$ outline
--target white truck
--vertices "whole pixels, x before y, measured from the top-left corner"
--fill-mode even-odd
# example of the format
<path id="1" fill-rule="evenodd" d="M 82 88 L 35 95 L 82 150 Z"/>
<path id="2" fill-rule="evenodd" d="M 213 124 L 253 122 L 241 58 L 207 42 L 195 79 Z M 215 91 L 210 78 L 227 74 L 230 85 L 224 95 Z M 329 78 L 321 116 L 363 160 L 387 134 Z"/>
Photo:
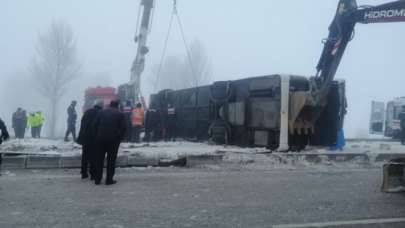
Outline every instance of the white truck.
<path id="1" fill-rule="evenodd" d="M 386 103 L 377 101 L 372 101 L 371 108 L 370 126 L 369 130 L 370 134 L 381 135 L 395 139 L 399 139 L 401 131 L 400 126 L 400 121 L 398 117 L 399 113 L 401 112 L 402 108 L 405 104 L 405 97 L 398 97 Z"/>

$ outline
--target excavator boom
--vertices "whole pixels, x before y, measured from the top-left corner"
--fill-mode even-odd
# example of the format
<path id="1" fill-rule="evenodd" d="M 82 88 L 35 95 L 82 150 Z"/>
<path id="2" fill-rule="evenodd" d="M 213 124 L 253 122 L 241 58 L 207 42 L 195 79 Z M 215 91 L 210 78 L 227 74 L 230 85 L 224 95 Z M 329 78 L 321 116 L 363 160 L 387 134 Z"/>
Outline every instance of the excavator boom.
<path id="1" fill-rule="evenodd" d="M 376 6 L 368 6 L 358 7 L 356 0 L 340 0 L 336 12 L 336 14 L 329 28 L 329 36 L 324 41 L 324 48 L 317 66 L 317 72 L 316 76 L 313 80 L 315 91 L 313 91 L 315 103 L 319 104 L 326 95 L 335 76 L 337 70 L 346 48 L 353 36 L 356 23 L 360 23 L 364 24 L 375 23 L 401 22 L 405 21 L 405 0 L 396 1 Z"/>
<path id="2" fill-rule="evenodd" d="M 355 25 L 358 23 L 367 24 L 376 23 L 405 22 L 405 0 L 396 1 L 376 6 L 368 6 L 358 7 L 356 0 L 340 0 L 335 16 L 329 28 L 329 36 L 324 42 L 324 48 L 317 66 L 317 72 L 316 77 L 311 78 L 312 89 L 311 93 L 312 97 L 309 99 L 308 105 L 318 112 L 325 106 L 325 99 L 329 93 L 330 87 L 347 46 L 353 37 Z M 395 159 L 384 165 L 383 171 L 384 175 L 382 190 L 386 192 L 390 192 L 405 191 L 405 159 Z"/>

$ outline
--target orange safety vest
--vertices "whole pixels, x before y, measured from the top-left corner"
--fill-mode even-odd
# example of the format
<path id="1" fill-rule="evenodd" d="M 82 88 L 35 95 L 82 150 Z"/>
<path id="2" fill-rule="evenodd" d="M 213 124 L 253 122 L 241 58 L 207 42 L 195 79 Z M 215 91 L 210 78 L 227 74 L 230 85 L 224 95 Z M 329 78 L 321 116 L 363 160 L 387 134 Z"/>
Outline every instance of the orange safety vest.
<path id="1" fill-rule="evenodd" d="M 144 109 L 142 108 L 134 108 L 132 112 L 132 125 L 137 126 L 143 125 L 145 113 L 144 115 Z"/>

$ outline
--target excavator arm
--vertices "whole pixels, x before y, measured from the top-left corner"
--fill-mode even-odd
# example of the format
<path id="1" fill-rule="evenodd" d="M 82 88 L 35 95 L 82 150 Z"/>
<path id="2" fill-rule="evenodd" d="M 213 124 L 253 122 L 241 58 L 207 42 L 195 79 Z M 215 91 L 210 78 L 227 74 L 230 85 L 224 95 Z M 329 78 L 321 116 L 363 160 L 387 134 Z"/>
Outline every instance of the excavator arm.
<path id="1" fill-rule="evenodd" d="M 376 6 L 364 6 L 358 7 L 356 0 L 340 0 L 336 12 L 335 16 L 329 28 L 329 36 L 324 41 L 324 48 L 317 66 L 317 75 L 311 80 L 313 87 L 313 100 L 317 106 L 322 103 L 328 92 L 346 48 L 353 37 L 355 26 L 358 23 L 368 24 L 373 23 L 400 22 L 405 20 L 405 0 L 400 0 Z"/>
<path id="2" fill-rule="evenodd" d="M 338 67 L 347 46 L 353 37 L 355 25 L 358 23 L 366 24 L 375 23 L 400 22 L 405 21 L 405 0 L 396 1 L 376 6 L 368 6 L 358 7 L 356 0 L 340 0 L 335 16 L 329 28 L 329 36 L 324 42 L 324 48 L 320 59 L 317 66 L 317 73 L 315 77 L 311 79 L 312 89 L 311 93 L 312 97 L 309 100 L 313 103 L 311 104 L 318 112 L 324 107 L 326 98 Z M 405 159 L 398 158 L 392 160 L 383 166 L 383 177 L 382 191 L 387 192 L 394 192 L 405 191 Z"/>

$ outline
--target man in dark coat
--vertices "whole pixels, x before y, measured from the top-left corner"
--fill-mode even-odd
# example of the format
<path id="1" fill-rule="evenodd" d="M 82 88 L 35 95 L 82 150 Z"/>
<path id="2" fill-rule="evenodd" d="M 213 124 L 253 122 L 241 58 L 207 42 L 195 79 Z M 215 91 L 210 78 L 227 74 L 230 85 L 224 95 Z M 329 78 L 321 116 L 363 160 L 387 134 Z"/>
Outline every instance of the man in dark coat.
<path id="1" fill-rule="evenodd" d="M 404 145 L 405 145 L 405 104 L 403 107 L 402 105 L 402 110 L 399 115 L 398 118 L 400 120 L 401 134 L 401 144 Z"/>
<path id="2" fill-rule="evenodd" d="M 12 120 L 12 128 L 13 128 L 15 133 L 15 137 L 20 139 L 24 138 L 25 130 L 26 126 L 27 128 L 26 119 L 27 119 L 26 114 L 22 108 L 18 108 L 16 112 L 13 113 Z"/>
<path id="3" fill-rule="evenodd" d="M 68 107 L 67 112 L 68 116 L 67 123 L 67 130 L 65 136 L 65 141 L 68 141 L 69 134 L 72 134 L 73 140 L 76 141 L 76 127 L 77 113 L 75 109 L 77 103 L 76 101 L 72 101 L 71 105 Z"/>
<path id="4" fill-rule="evenodd" d="M 88 178 L 88 169 L 92 180 L 95 178 L 95 157 L 96 153 L 95 142 L 95 129 L 93 128 L 93 124 L 99 112 L 103 106 L 103 101 L 96 101 L 94 107 L 86 111 L 83 116 L 81 120 L 81 124 L 79 134 L 77 141 L 82 146 L 81 177 L 83 179 Z M 90 164 L 90 170 L 87 168 Z"/>
<path id="5" fill-rule="evenodd" d="M 126 118 L 127 127 L 127 131 L 124 137 L 124 141 L 126 142 L 130 142 L 131 140 L 131 135 L 132 137 L 131 130 L 131 126 L 132 128 L 131 121 L 131 117 L 133 108 L 130 100 L 128 100 L 124 103 L 126 104 L 123 106 L 121 111 L 123 112 Z"/>
<path id="6" fill-rule="evenodd" d="M 1 130 L 0 139 L 0 145 L 1 145 L 3 141 L 8 139 L 9 138 L 9 134 L 6 127 L 5 123 L 0 119 L 0 132 Z M 0 165 L 2 161 L 2 154 L 0 154 Z"/>
<path id="7" fill-rule="evenodd" d="M 27 128 L 27 112 L 26 110 L 22 110 L 23 120 L 22 119 L 22 124 L 23 128 L 21 130 L 21 134 L 22 138 L 25 138 L 25 132 Z"/>
<path id="8" fill-rule="evenodd" d="M 160 126 L 160 116 L 157 110 L 151 108 L 147 110 L 145 116 L 145 133 L 144 140 L 145 142 L 156 141 L 158 140 L 159 133 L 160 129 L 159 124 Z"/>
<path id="9" fill-rule="evenodd" d="M 100 111 L 94 123 L 94 127 L 96 132 L 95 136 L 97 152 L 96 157 L 96 169 L 95 184 L 99 185 L 102 179 L 103 173 L 103 166 L 106 153 L 107 155 L 107 168 L 106 185 L 116 184 L 116 182 L 113 178 L 115 170 L 115 164 L 120 143 L 123 139 L 125 135 L 127 128 L 127 123 L 125 117 L 123 113 L 119 111 L 119 101 L 112 101 L 109 108 Z"/>

